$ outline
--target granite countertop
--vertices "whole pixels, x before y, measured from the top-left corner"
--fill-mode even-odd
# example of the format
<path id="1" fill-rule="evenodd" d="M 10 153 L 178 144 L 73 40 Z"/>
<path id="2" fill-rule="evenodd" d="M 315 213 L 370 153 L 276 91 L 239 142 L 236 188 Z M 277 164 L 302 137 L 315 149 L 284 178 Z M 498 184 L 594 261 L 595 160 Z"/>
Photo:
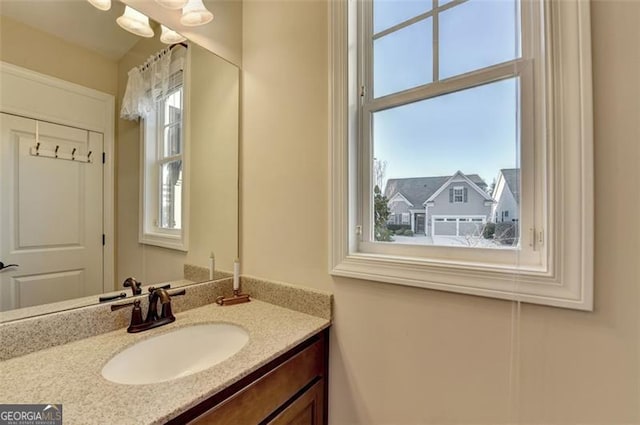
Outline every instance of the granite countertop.
<path id="1" fill-rule="evenodd" d="M 24 355 L 0 363 L 0 402 L 5 403 L 63 404 L 63 422 L 68 425 L 110 424 L 121 425 L 162 424 L 237 381 L 330 325 L 330 320 L 298 312 L 254 299 L 249 303 L 223 307 L 213 304 L 178 313 L 174 323 L 137 334 L 130 334 L 122 329 Z M 204 371 L 171 381 L 145 385 L 127 385 L 111 383 L 102 377 L 101 369 L 114 355 L 136 342 L 189 325 L 215 322 L 233 323 L 243 327 L 249 334 L 250 340 L 236 355 Z"/>

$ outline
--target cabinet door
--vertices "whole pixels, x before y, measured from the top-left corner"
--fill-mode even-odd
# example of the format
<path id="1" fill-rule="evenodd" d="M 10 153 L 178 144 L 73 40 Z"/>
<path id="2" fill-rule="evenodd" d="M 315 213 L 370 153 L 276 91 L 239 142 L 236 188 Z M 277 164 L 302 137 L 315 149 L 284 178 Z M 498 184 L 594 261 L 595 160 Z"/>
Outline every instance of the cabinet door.
<path id="1" fill-rule="evenodd" d="M 320 425 L 324 423 L 323 412 L 323 386 L 324 380 L 321 379 L 294 401 L 276 417 L 267 424 L 269 425 Z"/>
<path id="2" fill-rule="evenodd" d="M 318 377 L 325 376 L 326 372 L 324 362 L 324 342 L 321 340 L 308 347 L 288 360 L 198 417 L 189 423 L 193 425 L 251 425 L 261 423 L 274 412 L 284 405 L 295 395 Z"/>

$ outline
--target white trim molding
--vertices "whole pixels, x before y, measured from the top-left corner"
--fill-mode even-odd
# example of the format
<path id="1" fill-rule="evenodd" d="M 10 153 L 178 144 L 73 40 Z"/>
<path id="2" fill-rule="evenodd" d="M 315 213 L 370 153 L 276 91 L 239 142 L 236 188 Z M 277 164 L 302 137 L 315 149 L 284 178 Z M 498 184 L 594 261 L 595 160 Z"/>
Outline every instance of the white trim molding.
<path id="1" fill-rule="evenodd" d="M 590 21 L 590 3 L 580 0 L 567 0 L 560 2 L 544 2 L 546 48 L 551 55 L 540 71 L 544 77 L 546 139 L 543 149 L 535 151 L 536 159 L 543 166 L 527 177 L 536 184 L 536 208 L 540 208 L 541 229 L 521 229 L 521 244 L 542 256 L 541 261 L 530 264 L 522 258 L 519 249 L 485 251 L 476 248 L 478 261 L 459 261 L 459 256 L 467 247 L 448 247 L 434 256 L 421 255 L 427 247 L 361 241 L 362 227 L 358 220 L 361 214 L 358 190 L 362 169 L 358 167 L 357 151 L 358 113 L 357 57 L 356 2 L 336 0 L 328 2 L 329 12 L 330 80 L 329 85 L 330 147 L 329 151 L 330 183 L 330 218 L 329 270 L 332 275 L 554 306 L 589 311 L 593 310 L 594 199 L 593 194 L 593 128 Z M 506 259 L 501 262 L 483 261 L 497 255 L 497 251 Z"/>

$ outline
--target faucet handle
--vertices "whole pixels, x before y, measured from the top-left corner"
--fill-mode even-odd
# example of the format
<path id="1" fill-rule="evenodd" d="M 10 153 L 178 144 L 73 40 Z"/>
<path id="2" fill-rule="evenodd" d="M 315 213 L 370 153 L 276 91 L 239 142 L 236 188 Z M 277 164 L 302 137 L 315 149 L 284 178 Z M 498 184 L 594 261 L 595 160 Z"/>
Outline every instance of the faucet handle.
<path id="1" fill-rule="evenodd" d="M 111 311 L 115 311 L 129 306 L 133 305 L 131 320 L 130 324 L 128 328 L 128 332 L 136 332 L 135 328 L 139 327 L 143 324 L 142 311 L 140 306 L 141 302 L 138 298 L 132 302 L 114 305 L 111 305 Z"/>
<path id="2" fill-rule="evenodd" d="M 125 287 L 131 287 L 133 295 L 141 295 L 142 291 L 141 287 L 142 283 L 138 281 L 133 277 L 128 277 L 123 283 L 124 288 Z"/>
<path id="3" fill-rule="evenodd" d="M 154 286 L 150 286 L 148 289 L 149 294 L 155 290 L 162 289 L 170 289 L 171 287 L 171 283 L 156 287 Z"/>
<path id="4" fill-rule="evenodd" d="M 168 292 L 168 295 L 171 297 L 179 296 L 184 295 L 186 294 L 186 290 L 184 289 L 180 290 L 178 290 L 170 292 Z"/>
<path id="5" fill-rule="evenodd" d="M 138 299 L 133 302 L 134 306 L 132 310 L 132 315 L 130 324 L 129 328 L 133 328 L 137 326 L 139 326 L 143 324 L 142 310 L 140 306 L 141 302 L 139 299 Z"/>

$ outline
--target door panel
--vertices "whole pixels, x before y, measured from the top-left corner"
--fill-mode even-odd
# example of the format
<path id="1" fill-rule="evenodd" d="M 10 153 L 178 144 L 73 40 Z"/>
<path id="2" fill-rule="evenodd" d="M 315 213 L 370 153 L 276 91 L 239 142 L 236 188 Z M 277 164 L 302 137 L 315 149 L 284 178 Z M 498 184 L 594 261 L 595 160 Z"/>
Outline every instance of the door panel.
<path id="1" fill-rule="evenodd" d="M 102 292 L 103 258 L 102 245 L 103 205 L 102 164 L 99 160 L 103 142 L 101 134 L 10 115 L 2 114 L 0 164 L 0 261 L 20 264 L 18 269 L 0 272 L 0 311 L 95 294 Z M 91 150 L 94 161 L 69 160 L 74 149 L 77 157 L 84 158 Z M 58 148 L 59 158 L 49 157 Z"/>
<path id="2" fill-rule="evenodd" d="M 74 270 L 56 273 L 44 273 L 36 275 L 16 277 L 11 277 L 11 283 L 15 292 L 15 298 L 19 307 L 26 307 L 43 304 L 61 301 L 65 300 L 64 295 L 71 293 L 82 293 L 85 274 L 83 270 Z"/>
<path id="3" fill-rule="evenodd" d="M 29 150 L 34 144 L 34 139 L 28 135 L 17 135 L 19 152 L 16 158 L 18 166 L 17 179 L 14 183 L 18 215 L 17 242 L 13 248 L 19 250 L 27 248 L 49 248 L 65 246 L 79 246 L 83 238 L 83 206 L 85 202 L 83 189 L 85 164 L 30 155 Z M 74 144 L 59 142 L 62 150 L 70 150 Z M 46 214 L 36 206 L 46 206 Z"/>

